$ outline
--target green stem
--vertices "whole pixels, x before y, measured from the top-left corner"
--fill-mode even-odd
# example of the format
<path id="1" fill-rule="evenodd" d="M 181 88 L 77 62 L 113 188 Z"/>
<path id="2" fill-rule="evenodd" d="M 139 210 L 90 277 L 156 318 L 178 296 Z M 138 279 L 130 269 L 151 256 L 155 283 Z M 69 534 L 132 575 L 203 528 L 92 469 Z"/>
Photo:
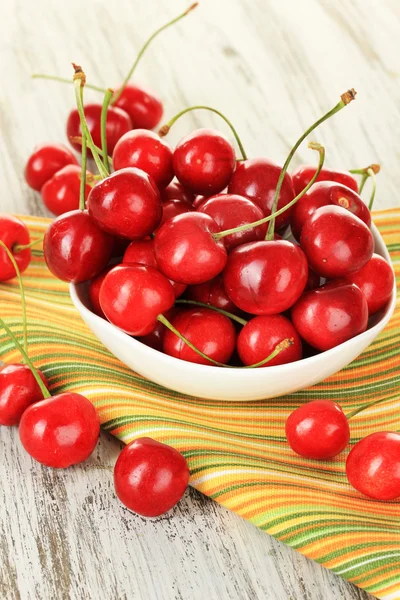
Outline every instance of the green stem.
<path id="1" fill-rule="evenodd" d="M 290 339 L 285 339 L 281 342 L 277 344 L 275 348 L 269 356 L 261 361 L 260 362 L 242 367 L 247 369 L 250 368 L 257 368 L 262 366 L 270 361 L 274 358 L 281 352 L 286 349 L 294 343 L 294 339 L 292 338 Z"/>
<path id="2" fill-rule="evenodd" d="M 106 170 L 110 174 L 110 165 L 108 157 L 107 146 L 106 123 L 107 125 L 107 113 L 108 109 L 114 90 L 108 88 L 105 94 L 102 107 L 101 118 L 101 141 L 103 161 Z"/>
<path id="3" fill-rule="evenodd" d="M 83 140 L 82 136 L 72 136 L 69 138 L 71 142 L 76 143 L 81 145 L 83 144 Z M 95 145 L 94 146 L 98 155 L 104 159 L 104 155 L 102 149 Z M 112 167 L 112 157 L 108 155 L 107 159 L 109 163 Z M 101 179 L 101 177 L 99 176 L 94 176 L 94 178 Z"/>
<path id="4" fill-rule="evenodd" d="M 346 417 L 348 420 L 366 409 L 379 404 L 388 400 L 387 398 L 382 398 L 382 399 L 369 403 L 364 404 L 360 406 L 361 407 L 355 409 L 346 415 Z"/>
<path id="5" fill-rule="evenodd" d="M 277 209 L 279 197 L 284 178 L 290 163 L 295 153 L 300 145 L 309 134 L 317 127 L 325 121 L 341 110 L 354 99 L 356 93 L 353 88 L 342 95 L 339 103 L 309 127 L 297 141 L 291 150 L 284 164 L 279 177 L 276 189 L 273 203 L 271 213 L 275 213 Z M 274 237 L 275 225 L 275 218 L 273 218 L 270 223 L 267 234 L 266 239 L 271 241 Z"/>
<path id="6" fill-rule="evenodd" d="M 368 206 L 368 208 L 371 212 L 373 205 L 374 201 L 376 192 L 376 177 L 375 172 L 371 169 L 368 170 L 368 175 L 371 179 L 372 183 L 372 187 L 371 194 Z"/>
<path id="7" fill-rule="evenodd" d="M 80 192 L 79 207 L 81 211 L 84 211 L 86 207 L 85 195 L 86 191 L 87 162 L 87 140 L 86 135 L 83 135 L 82 140 L 82 148 L 81 152 L 82 156 L 81 168 L 80 185 Z M 83 88 L 81 85 L 80 90 L 82 104 L 83 102 Z"/>
<path id="8" fill-rule="evenodd" d="M 10 249 L 6 246 L 4 242 L 0 240 L 0 247 L 2 247 L 6 253 L 12 264 L 15 270 L 19 286 L 20 292 L 21 302 L 22 308 L 23 330 L 24 349 L 27 354 L 28 350 L 27 325 L 26 302 L 24 288 L 23 284 L 20 270 L 16 261 Z"/>
<path id="9" fill-rule="evenodd" d="M 362 192 L 366 182 L 368 178 L 368 174 L 366 173 L 365 172 L 362 176 L 359 188 L 359 194 L 360 196 Z"/>
<path id="10" fill-rule="evenodd" d="M 183 299 L 176 300 L 176 304 L 186 304 L 198 306 L 208 308 L 217 312 L 235 321 L 244 326 L 249 322 L 232 313 L 209 304 L 201 302 Z"/>
<path id="11" fill-rule="evenodd" d="M 163 137 L 168 134 L 169 130 L 173 125 L 180 117 L 193 110 L 202 109 L 210 111 L 216 114 L 222 118 L 227 124 L 230 128 L 233 134 L 240 149 L 242 156 L 242 160 L 247 160 L 247 156 L 240 138 L 236 130 L 230 120 L 222 113 L 218 110 L 208 106 L 204 105 L 197 105 L 186 108 L 178 113 L 172 118 L 166 124 L 160 128 L 159 133 L 160 136 Z"/>
<path id="12" fill-rule="evenodd" d="M 13 252 L 16 254 L 24 250 L 29 249 L 40 243 L 43 243 L 44 237 L 45 236 L 41 236 L 41 237 L 25 245 L 18 245 L 18 244 L 13 247 Z"/>
<path id="13" fill-rule="evenodd" d="M 45 74 L 32 74 L 31 78 L 39 79 L 43 79 L 55 81 L 68 84 L 71 85 L 71 79 Z M 90 84 L 86 84 L 86 87 L 93 90 L 104 93 L 106 92 L 106 89 L 95 85 Z"/>

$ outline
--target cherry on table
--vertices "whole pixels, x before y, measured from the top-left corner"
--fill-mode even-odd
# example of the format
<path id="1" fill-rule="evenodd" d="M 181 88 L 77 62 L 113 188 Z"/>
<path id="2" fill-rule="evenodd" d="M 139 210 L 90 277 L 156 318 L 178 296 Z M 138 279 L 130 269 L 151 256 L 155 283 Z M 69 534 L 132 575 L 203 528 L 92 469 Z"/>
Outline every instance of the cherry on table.
<path id="1" fill-rule="evenodd" d="M 75 165 L 68 165 L 55 173 L 43 186 L 41 190 L 41 194 L 45 205 L 51 212 L 57 216 L 79 208 L 80 194 L 81 166 Z M 91 189 L 90 185 L 86 183 L 85 190 L 85 199 L 87 199 Z M 86 175 L 91 175 L 88 171 Z"/>
<path id="2" fill-rule="evenodd" d="M 373 254 L 371 258 L 361 269 L 346 276 L 345 280 L 358 286 L 363 293 L 367 301 L 369 314 L 370 316 L 374 314 L 384 306 L 389 301 L 393 291 L 394 281 L 394 274 L 392 268 L 385 259 L 377 254 Z"/>
<path id="3" fill-rule="evenodd" d="M 24 173 L 25 179 L 29 186 L 35 190 L 40 191 L 44 184 L 59 170 L 68 165 L 78 165 L 78 161 L 71 151 L 65 146 L 61 144 L 43 144 L 36 147 L 26 164 Z"/>
<path id="4" fill-rule="evenodd" d="M 347 171 L 335 170 L 323 167 L 320 172 L 315 182 L 326 181 L 332 181 L 346 186 L 358 194 L 358 183 L 351 173 Z M 297 195 L 306 187 L 316 173 L 316 167 L 313 165 L 301 165 L 291 173 L 295 194 Z"/>
<path id="5" fill-rule="evenodd" d="M 164 190 L 160 190 L 161 198 L 162 202 L 166 202 L 170 200 L 178 200 L 183 201 L 191 205 L 194 203 L 195 195 L 189 190 L 188 190 L 177 181 L 172 181 Z"/>
<path id="6" fill-rule="evenodd" d="M 232 301 L 227 294 L 224 287 L 222 275 L 218 275 L 212 279 L 200 284 L 194 285 L 190 285 L 187 289 L 185 296 L 190 300 L 204 303 L 229 312 L 235 314 L 243 313 Z"/>
<path id="7" fill-rule="evenodd" d="M 159 123 L 163 114 L 163 106 L 161 100 L 152 92 L 143 87 L 136 84 L 128 83 L 125 87 L 119 98 L 115 104 L 115 106 L 125 111 L 129 116 L 134 128 L 150 130 L 155 128 Z"/>
<path id="8" fill-rule="evenodd" d="M 30 264 L 31 256 L 31 252 L 30 248 L 26 248 L 20 251 L 16 251 L 18 246 L 24 246 L 29 245 L 30 241 L 29 231 L 26 225 L 18 218 L 6 213 L 0 213 L 0 239 L 12 253 L 14 258 L 17 263 L 20 272 L 24 272 Z M 7 281 L 14 278 L 16 274 L 14 267 L 4 248 L 0 248 L 0 281 Z"/>
<path id="9" fill-rule="evenodd" d="M 0 425 L 11 426 L 17 424 L 20 420 L 21 416 L 28 406 L 43 399 L 43 394 L 29 367 L 23 364 L 11 364 L 3 367 L 0 371 Z M 48 387 L 48 383 L 44 374 L 38 369 L 38 373 L 46 387 Z"/>

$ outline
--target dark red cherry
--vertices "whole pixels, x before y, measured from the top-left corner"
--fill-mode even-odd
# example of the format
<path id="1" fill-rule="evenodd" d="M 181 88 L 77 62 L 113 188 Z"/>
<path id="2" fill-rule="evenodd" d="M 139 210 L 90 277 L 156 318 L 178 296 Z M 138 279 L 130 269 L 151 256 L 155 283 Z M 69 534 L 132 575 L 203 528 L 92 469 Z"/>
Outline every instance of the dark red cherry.
<path id="1" fill-rule="evenodd" d="M 334 170 L 323 167 L 320 172 L 315 182 L 326 181 L 335 182 L 346 186 L 358 194 L 358 183 L 351 173 L 346 171 Z M 298 195 L 308 184 L 316 173 L 316 167 L 313 165 L 302 165 L 292 172 L 292 179 L 296 195 Z"/>
<path id="2" fill-rule="evenodd" d="M 130 117 L 133 128 L 153 129 L 157 126 L 161 119 L 163 114 L 163 106 L 161 100 L 153 93 L 141 86 L 132 83 L 128 83 L 122 93 L 115 105 L 126 112 Z"/>
<path id="3" fill-rule="evenodd" d="M 40 191 L 44 184 L 59 170 L 68 165 L 78 165 L 78 161 L 71 151 L 65 146 L 61 144 L 44 144 L 37 146 L 29 158 L 24 170 L 25 179 L 29 186 L 35 190 Z"/>
<path id="4" fill-rule="evenodd" d="M 27 365 L 21 364 L 9 364 L 0 369 L 0 425 L 12 426 L 18 423 L 23 413 L 30 404 L 37 402 L 43 399 L 43 394 L 30 369 Z M 48 387 L 48 382 L 42 371 L 37 371 L 46 387 Z"/>
<path id="5" fill-rule="evenodd" d="M 183 187 L 179 182 L 173 181 L 164 189 L 160 191 L 161 197 L 162 202 L 166 202 L 170 200 L 178 200 L 186 202 L 190 205 L 192 205 L 194 200 L 194 194 L 188 190 Z"/>
<path id="6" fill-rule="evenodd" d="M 217 277 L 200 284 L 189 286 L 186 293 L 186 297 L 191 300 L 204 303 L 225 310 L 234 314 L 238 314 L 241 313 L 240 309 L 235 305 L 226 293 L 223 283 L 222 275 L 218 275 Z"/>
<path id="7" fill-rule="evenodd" d="M 358 286 L 363 293 L 367 301 L 369 314 L 372 315 L 385 306 L 385 304 L 389 301 L 393 291 L 394 283 L 394 275 L 392 267 L 388 264 L 386 260 L 377 254 L 373 254 L 371 258 L 361 269 L 346 276 L 345 280 Z"/>
<path id="8" fill-rule="evenodd" d="M 197 210 L 201 207 L 201 205 L 209 198 L 203 195 L 197 195 L 193 202 L 193 208 Z"/>
<path id="9" fill-rule="evenodd" d="M 6 213 L 0 213 L 0 239 L 12 253 L 21 273 L 25 271 L 30 264 L 31 256 L 31 250 L 28 248 L 17 252 L 15 251 L 18 245 L 22 246 L 30 244 L 30 238 L 29 231 L 26 225 L 18 218 Z M 0 247 L 0 281 L 6 281 L 15 277 L 16 273 L 13 265 L 4 249 Z"/>
<path id="10" fill-rule="evenodd" d="M 111 265 L 107 267 L 91 280 L 88 290 L 88 293 L 91 305 L 94 313 L 101 317 L 105 319 L 106 318 L 101 308 L 100 303 L 99 297 L 100 291 L 101 286 L 107 274 L 115 265 Z"/>
<path id="11" fill-rule="evenodd" d="M 162 205 L 163 212 L 162 217 L 159 228 L 167 221 L 175 216 L 189 212 L 192 210 L 192 206 L 186 202 L 179 200 L 168 200 L 170 201 L 163 202 Z"/>
<path id="12" fill-rule="evenodd" d="M 81 172 L 81 167 L 76 165 L 68 165 L 60 170 L 44 184 L 41 190 L 41 194 L 45 205 L 51 212 L 57 216 L 79 208 Z M 85 199 L 87 199 L 91 189 L 90 185 L 86 184 L 85 189 Z"/>
<path id="13" fill-rule="evenodd" d="M 321 280 L 320 276 L 309 267 L 308 274 L 307 285 L 306 283 L 305 291 L 307 291 L 315 289 L 319 287 L 320 285 Z"/>

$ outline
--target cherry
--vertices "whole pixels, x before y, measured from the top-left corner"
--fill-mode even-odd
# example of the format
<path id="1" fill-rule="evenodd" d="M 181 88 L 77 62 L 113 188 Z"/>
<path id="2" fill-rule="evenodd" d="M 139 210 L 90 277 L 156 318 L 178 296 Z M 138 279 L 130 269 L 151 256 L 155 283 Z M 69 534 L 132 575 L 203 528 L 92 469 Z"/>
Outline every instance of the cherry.
<path id="1" fill-rule="evenodd" d="M 190 212 L 179 215 L 168 220 L 156 233 L 154 241 L 155 256 L 160 269 L 168 278 L 181 283 L 196 284 L 205 282 L 222 272 L 227 260 L 227 254 L 223 242 L 215 241 L 212 235 L 220 230 L 214 220 L 207 215 L 196 212 Z"/>
<path id="2" fill-rule="evenodd" d="M 350 430 L 347 418 L 338 404 L 329 400 L 315 400 L 302 405 L 291 413 L 286 422 L 286 436 L 289 444 L 293 451 L 304 457 L 317 460 L 326 460 L 340 454 L 348 445 L 350 437 Z"/>
<path id="3" fill-rule="evenodd" d="M 241 330 L 238 336 L 237 343 L 237 348 L 240 359 L 246 365 L 251 365 L 258 363 L 271 354 L 277 345 L 285 339 L 290 339 L 293 343 L 262 367 L 271 366 L 288 363 L 302 359 L 302 346 L 300 338 L 297 332 L 289 320 L 285 317 L 281 315 L 271 315 L 269 316 L 257 316 L 250 320 Z"/>
<path id="4" fill-rule="evenodd" d="M 193 202 L 193 208 L 197 210 L 201 207 L 204 202 L 208 199 L 206 196 L 202 195 L 197 195 Z M 221 195 L 225 192 L 221 192 L 221 194 L 219 195 Z"/>
<path id="5" fill-rule="evenodd" d="M 160 321 L 157 321 L 156 325 L 152 332 L 144 336 L 138 338 L 140 342 L 158 351 L 163 352 L 163 344 L 165 333 L 167 330 L 166 326 Z M 178 313 L 179 309 L 174 307 L 164 313 L 164 315 L 170 322 L 174 317 Z"/>
<path id="6" fill-rule="evenodd" d="M 170 200 L 176 200 L 183 201 L 192 206 L 194 199 L 194 194 L 188 190 L 183 187 L 180 183 L 176 181 L 172 181 L 166 188 L 160 191 L 161 197 L 162 202 L 166 202 Z"/>
<path id="7" fill-rule="evenodd" d="M 338 183 L 343 185 L 358 193 L 358 184 L 355 178 L 347 171 L 334 170 L 324 167 L 321 171 L 317 178 L 316 182 L 325 181 L 329 181 Z M 312 178 L 316 171 L 315 165 L 301 165 L 292 172 L 292 180 L 296 195 L 300 193 Z"/>
<path id="8" fill-rule="evenodd" d="M 308 277 L 306 285 L 305 290 L 306 291 L 312 290 L 318 288 L 320 285 L 320 276 L 309 267 L 308 272 Z"/>
<path id="9" fill-rule="evenodd" d="M 223 283 L 222 275 L 218 275 L 217 277 L 200 284 L 189 286 L 186 293 L 186 297 L 190 300 L 204 303 L 235 314 L 241 313 L 240 309 L 235 305 L 226 293 Z"/>
<path id="10" fill-rule="evenodd" d="M 220 363 L 227 363 L 235 350 L 236 335 L 234 326 L 229 318 L 208 308 L 194 307 L 180 312 L 171 320 L 171 324 L 202 353 Z M 210 365 L 209 361 L 195 352 L 181 339 L 174 334 L 171 330 L 167 330 L 164 335 L 163 350 L 168 355 L 190 362 L 201 364 Z"/>
<path id="11" fill-rule="evenodd" d="M 317 209 L 305 223 L 302 229 L 300 244 L 312 269 L 323 277 L 332 279 L 345 276 L 363 267 L 372 257 L 374 246 L 373 236 L 367 225 L 356 216 L 344 208 L 337 206 L 324 206 Z"/>
<path id="12" fill-rule="evenodd" d="M 384 501 L 389 501 L 400 497 L 400 433 L 387 431 L 374 433 L 357 442 L 348 455 L 346 463 L 346 474 L 349 482 L 356 490 L 373 499 Z"/>
<path id="13" fill-rule="evenodd" d="M 44 203 L 49 210 L 58 216 L 65 213 L 79 208 L 81 169 L 78 165 L 67 165 L 52 176 L 42 187 L 41 192 Z M 85 184 L 85 198 L 86 200 L 91 189 L 91 185 Z"/>
<path id="14" fill-rule="evenodd" d="M 30 264 L 31 256 L 31 251 L 29 247 L 19 250 L 17 246 L 29 246 L 30 242 L 30 238 L 29 231 L 25 224 L 19 219 L 11 215 L 4 213 L 0 213 L 0 239 L 11 252 L 21 272 L 25 271 Z M 8 255 L 4 248 L 0 248 L 0 281 L 6 281 L 16 277 L 16 271 Z"/>
<path id="15" fill-rule="evenodd" d="M 144 238 L 154 231 L 162 218 L 162 209 L 158 189 L 153 180 L 147 173 L 136 168 L 126 168 L 115 172 L 95 185 L 89 194 L 88 203 L 89 214 L 99 227 L 110 234 L 132 240 Z"/>
<path id="16" fill-rule="evenodd" d="M 355 284 L 339 282 L 330 283 L 312 291 L 305 292 L 293 307 L 291 311 L 292 323 L 300 335 L 307 343 L 321 351 L 328 350 L 350 339 L 366 330 L 368 321 L 368 309 L 367 302 L 362 292 Z"/>
<path id="17" fill-rule="evenodd" d="M 129 116 L 134 128 L 145 129 L 149 130 L 155 128 L 161 120 L 163 113 L 163 106 L 161 100 L 152 92 L 143 87 L 136 84 L 128 83 L 123 89 L 119 98 L 115 104 L 115 106 L 125 111 Z"/>
<path id="18" fill-rule="evenodd" d="M 62 144 L 45 144 L 37 146 L 27 162 L 24 173 L 26 181 L 31 188 L 40 191 L 44 184 L 59 170 L 68 165 L 78 165 L 78 161 L 70 150 Z"/>
<path id="19" fill-rule="evenodd" d="M 64 281 L 78 283 L 91 279 L 99 273 L 107 264 L 111 254 L 113 243 L 113 239 L 101 229 L 97 225 L 90 217 L 87 211 L 75 210 L 57 217 L 49 226 L 44 237 L 44 257 L 49 270 L 58 278 Z"/>
<path id="20" fill-rule="evenodd" d="M 345 280 L 358 286 L 363 293 L 367 301 L 369 314 L 370 316 L 385 306 L 385 304 L 389 301 L 393 291 L 394 281 L 394 275 L 392 267 L 388 264 L 386 260 L 377 254 L 373 254 L 371 258 L 361 269 L 346 276 Z"/>
<path id="21" fill-rule="evenodd" d="M 159 228 L 167 221 L 172 218 L 180 214 L 183 214 L 191 211 L 192 207 L 186 202 L 179 200 L 169 200 L 162 203 L 162 207 L 163 211 L 162 218 L 159 226 L 157 227 Z"/>
<path id="22" fill-rule="evenodd" d="M 116 171 L 128 167 L 135 167 L 140 169 L 149 174 L 153 179 L 158 187 L 165 188 L 171 181 L 174 175 L 172 164 L 172 150 L 168 143 L 159 137 L 156 133 L 142 129 L 136 129 L 125 134 L 119 139 L 114 149 L 113 156 L 113 166 Z"/>
<path id="23" fill-rule="evenodd" d="M 102 284 L 107 274 L 115 265 L 110 265 L 93 278 L 90 283 L 88 290 L 89 299 L 94 313 L 103 318 L 106 319 L 101 307 L 99 298 L 100 290 Z"/>
<path id="24" fill-rule="evenodd" d="M 18 423 L 23 413 L 29 405 L 43 399 L 43 394 L 30 369 L 27 365 L 21 364 L 11 364 L 4 367 L 0 370 L 0 425 L 12 426 Z M 48 383 L 46 378 L 42 372 L 38 372 L 45 386 L 48 387 Z"/>
<path id="25" fill-rule="evenodd" d="M 273 240 L 248 243 L 236 248 L 230 253 L 223 275 L 225 289 L 234 304 L 246 312 L 258 315 L 268 315 L 280 313 L 291 307 L 301 295 L 307 282 L 308 272 L 307 260 L 301 248 L 285 240 Z"/>
<path id="26" fill-rule="evenodd" d="M 149 438 L 138 438 L 125 447 L 118 457 L 114 470 L 114 484 L 116 493 L 119 499 L 127 508 L 145 517 L 155 517 L 165 513 L 176 505 L 183 495 L 188 485 L 190 474 L 186 460 L 178 451 L 167 445 Z"/>

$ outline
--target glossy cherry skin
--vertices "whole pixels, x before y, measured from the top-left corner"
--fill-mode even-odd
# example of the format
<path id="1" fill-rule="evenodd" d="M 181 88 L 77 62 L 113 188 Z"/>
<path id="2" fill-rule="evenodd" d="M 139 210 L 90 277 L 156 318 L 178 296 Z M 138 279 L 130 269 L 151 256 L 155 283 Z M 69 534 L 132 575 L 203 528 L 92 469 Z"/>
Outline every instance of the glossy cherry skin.
<path id="1" fill-rule="evenodd" d="M 292 306 L 300 296 L 306 286 L 308 274 L 308 267 L 306 257 L 300 248 L 285 240 L 275 240 L 273 241 L 262 241 L 245 244 L 234 249 L 230 254 L 223 275 L 225 289 L 234 304 L 246 312 L 257 315 L 266 315 L 277 314 L 286 310 Z"/>
<path id="2" fill-rule="evenodd" d="M 0 213 L 0 239 L 12 253 L 21 273 L 26 270 L 30 263 L 31 257 L 31 252 L 29 248 L 16 253 L 14 250 L 17 245 L 26 245 L 30 243 L 30 237 L 28 228 L 21 220 L 7 213 Z M 8 281 L 16 276 L 15 270 L 4 248 L 0 248 L 0 281 Z"/>
<path id="3" fill-rule="evenodd" d="M 11 364 L 4 367 L 0 370 L 0 425 L 12 426 L 18 423 L 23 413 L 30 404 L 37 402 L 43 399 L 43 395 L 29 367 L 23 364 Z M 41 371 L 37 371 L 46 387 L 48 386 L 47 379 Z"/>
<path id="4" fill-rule="evenodd" d="M 299 336 L 289 319 L 281 315 L 270 315 L 268 316 L 257 316 L 250 320 L 241 330 L 238 336 L 237 343 L 237 348 L 240 359 L 246 365 L 253 365 L 267 358 L 275 349 L 278 344 L 287 338 L 293 341 L 292 345 L 281 351 L 278 355 L 262 366 L 265 367 L 289 363 L 302 359 L 302 344 Z"/>
<path id="5" fill-rule="evenodd" d="M 219 362 L 227 364 L 235 350 L 236 334 L 234 326 L 229 318 L 211 309 L 199 307 L 194 307 L 180 311 L 172 320 L 172 325 L 198 349 L 206 355 Z M 212 366 L 212 363 L 195 352 L 173 332 L 167 330 L 164 337 L 163 350 L 166 354 L 185 361 Z"/>
<path id="6" fill-rule="evenodd" d="M 113 244 L 113 239 L 97 226 L 86 211 L 75 210 L 60 216 L 49 225 L 44 238 L 44 258 L 49 269 L 57 278 L 68 282 L 79 283 L 93 278 L 105 268 L 111 255 Z"/>
<path id="7" fill-rule="evenodd" d="M 155 128 L 161 120 L 163 113 L 163 106 L 161 100 L 151 92 L 143 87 L 128 82 L 122 93 L 115 105 L 125 111 L 131 119 L 132 124 L 134 128 L 149 129 Z"/>
<path id="8" fill-rule="evenodd" d="M 217 131 L 210 129 L 199 129 L 184 137 L 176 146 L 173 156 L 173 166 L 176 177 L 184 187 L 197 194 L 204 194 L 208 196 L 221 192 L 228 184 L 235 169 L 236 162 L 235 153 L 232 145 L 224 135 Z"/>
<path id="9" fill-rule="evenodd" d="M 305 221 L 319 208 L 323 206 L 334 205 L 339 206 L 348 210 L 357 216 L 370 228 L 371 222 L 371 215 L 368 208 L 357 193 L 343 185 L 337 183 L 326 181 L 314 184 L 306 194 L 296 202 L 293 208 L 290 221 L 292 233 L 297 240 L 300 240 L 301 232 Z"/>
<path id="10" fill-rule="evenodd" d="M 168 200 L 170 201 L 163 202 L 162 205 L 163 212 L 162 217 L 159 228 L 167 221 L 172 218 L 180 214 L 183 214 L 191 211 L 193 207 L 186 202 L 179 200 Z"/>
<path id="11" fill-rule="evenodd" d="M 69 165 L 59 170 L 51 179 L 45 183 L 41 190 L 42 197 L 45 205 L 51 212 L 57 216 L 79 208 L 80 194 L 80 185 L 81 167 L 76 165 Z M 86 200 L 91 189 L 90 185 L 86 184 L 85 189 L 85 198 Z"/>
<path id="12" fill-rule="evenodd" d="M 374 248 L 374 240 L 371 232 L 364 222 L 347 210 L 338 206 L 327 206 L 317 209 L 305 223 L 302 230 L 300 244 L 308 260 L 310 267 L 323 277 L 331 279 L 343 277 L 363 267 L 371 259 Z"/>
<path id="13" fill-rule="evenodd" d="M 158 225 L 162 216 L 162 208 L 158 189 L 152 178 L 145 172 L 136 168 L 126 168 L 115 172 L 101 181 L 91 190 L 88 200 L 89 213 L 93 220 L 105 231 L 116 236 L 132 240 L 142 239 L 152 233 Z"/>
<path id="14" fill-rule="evenodd" d="M 155 517 L 165 513 L 175 506 L 183 495 L 188 485 L 190 474 L 186 460 L 178 451 L 167 445 L 149 438 L 138 438 L 125 447 L 118 457 L 114 470 L 114 484 L 116 493 L 119 499 L 127 508 L 145 517 Z"/>
<path id="15" fill-rule="evenodd" d="M 339 282 L 330 283 L 312 291 L 305 292 L 291 310 L 291 317 L 294 326 L 302 338 L 313 347 L 321 351 L 328 350 L 350 339 L 366 330 L 368 321 L 368 309 L 367 302 L 362 292 L 356 285 Z"/>
<path id="16" fill-rule="evenodd" d="M 348 421 L 340 406 L 336 403 L 329 400 L 315 400 L 302 405 L 291 413 L 286 422 L 286 436 L 289 444 L 293 451 L 304 457 L 317 460 L 326 460 L 340 454 L 348 445 L 350 437 L 350 430 Z"/>
<path id="17" fill-rule="evenodd" d="M 35 190 L 40 191 L 44 184 L 59 170 L 68 165 L 78 165 L 78 161 L 71 151 L 65 146 L 61 144 L 43 144 L 36 147 L 26 164 L 24 173 L 25 179 L 29 186 Z"/>
<path id="18" fill-rule="evenodd" d="M 109 106 L 107 114 L 106 130 L 107 146 L 108 154 L 112 154 L 118 141 L 124 134 L 132 129 L 132 123 L 128 114 L 123 110 L 117 107 Z M 101 104 L 87 104 L 84 109 L 87 125 L 95 145 L 101 148 L 101 116 L 102 108 Z M 70 113 L 67 120 L 66 131 L 68 139 L 73 147 L 80 152 L 83 145 L 76 142 L 71 141 L 72 137 L 82 136 L 81 124 L 78 110 L 74 109 Z M 88 148 L 88 155 L 91 156 L 91 152 Z"/>
<path id="19" fill-rule="evenodd" d="M 265 216 L 270 216 L 277 184 L 282 169 L 278 164 L 266 158 L 254 158 L 239 163 L 228 187 L 228 192 L 232 194 L 237 194 L 247 197 L 260 207 Z M 279 196 L 278 209 L 282 208 L 295 198 L 295 193 L 290 175 L 286 172 Z M 292 209 L 289 209 L 276 218 L 276 228 L 279 229 L 289 225 L 290 214 Z"/>
<path id="20" fill-rule="evenodd" d="M 351 173 L 346 171 L 334 170 L 323 167 L 320 172 L 315 182 L 328 181 L 335 182 L 343 185 L 349 188 L 358 194 L 358 183 Z M 292 179 L 296 196 L 306 187 L 313 177 L 316 172 L 316 167 L 313 165 L 302 165 L 292 172 Z"/>
<path id="21" fill-rule="evenodd" d="M 91 455 L 97 443 L 100 430 L 100 422 L 93 404 L 85 397 L 77 393 L 67 392 L 46 399 L 29 406 L 23 414 L 20 421 L 19 428 L 20 439 L 25 449 L 36 461 L 47 466 L 57 468 L 65 468 L 83 462 Z"/>
<path id="22" fill-rule="evenodd" d="M 374 433 L 357 442 L 348 455 L 346 463 L 346 474 L 349 482 L 356 490 L 369 497 L 377 500 L 388 501 L 400 498 L 400 433 L 387 431 Z"/>
<path id="23" fill-rule="evenodd" d="M 217 277 L 200 284 L 188 286 L 186 294 L 187 299 L 207 304 L 225 310 L 234 314 L 241 314 L 242 311 L 235 305 L 226 293 L 223 283 L 222 275 L 218 275 Z"/>
<path id="24" fill-rule="evenodd" d="M 171 181 L 174 175 L 172 164 L 172 150 L 169 144 L 155 133 L 144 129 L 135 129 L 124 134 L 118 141 L 113 152 L 113 166 L 114 170 L 118 170 L 128 167 L 135 167 L 140 169 L 149 174 L 153 179 L 159 188 L 165 188 Z"/>
<path id="25" fill-rule="evenodd" d="M 367 301 L 369 314 L 370 316 L 385 306 L 390 299 L 393 291 L 394 281 L 394 275 L 392 267 L 388 264 L 386 260 L 377 254 L 373 254 L 370 260 L 359 270 L 346 276 L 345 280 L 358 286 L 363 293 Z"/>
<path id="26" fill-rule="evenodd" d="M 106 276 L 100 289 L 100 305 L 107 319 L 122 330 L 132 336 L 143 336 L 152 332 L 156 325 L 158 316 L 171 308 L 175 301 L 175 295 L 171 283 L 155 268 L 137 264 L 125 264 L 113 268 Z"/>
<path id="27" fill-rule="evenodd" d="M 154 240 L 155 255 L 159 268 L 168 278 L 181 283 L 196 284 L 205 282 L 219 274 L 225 266 L 227 259 L 227 253 L 222 241 L 216 242 L 212 235 L 220 230 L 212 218 L 207 215 L 196 212 L 190 212 L 179 215 L 168 220 L 156 233 Z"/>
<path id="28" fill-rule="evenodd" d="M 164 189 L 160 191 L 161 197 L 162 202 L 166 202 L 170 200 L 180 200 L 192 205 L 195 197 L 193 193 L 186 189 L 177 181 L 173 181 Z"/>
<path id="29" fill-rule="evenodd" d="M 88 293 L 93 312 L 99 316 L 105 319 L 106 318 L 101 308 L 100 303 L 99 297 L 100 291 L 101 286 L 107 274 L 115 265 L 111 265 L 107 267 L 91 280 L 88 290 Z"/>

